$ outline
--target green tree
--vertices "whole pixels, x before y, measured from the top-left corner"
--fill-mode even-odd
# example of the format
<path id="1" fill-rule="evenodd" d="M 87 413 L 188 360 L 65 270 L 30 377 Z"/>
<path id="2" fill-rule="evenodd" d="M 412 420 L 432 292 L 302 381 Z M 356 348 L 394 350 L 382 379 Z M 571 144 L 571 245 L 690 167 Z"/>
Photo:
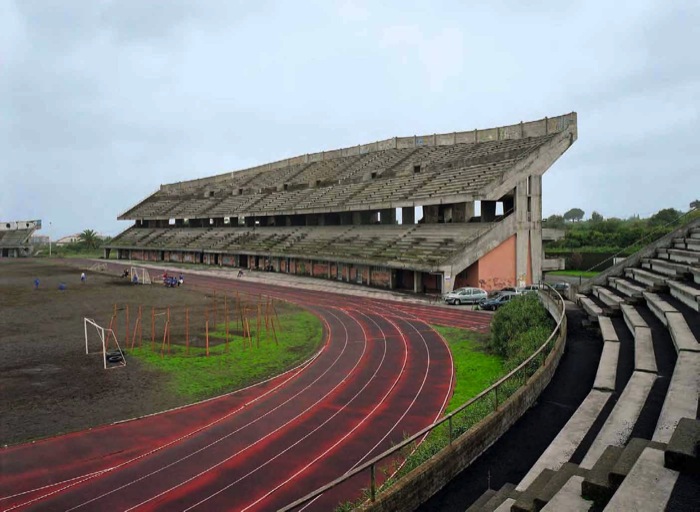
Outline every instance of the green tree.
<path id="1" fill-rule="evenodd" d="M 95 231 L 90 229 L 87 229 L 79 234 L 79 239 L 82 244 L 89 250 L 96 249 L 99 245 L 100 241 L 99 237 Z"/>
<path id="2" fill-rule="evenodd" d="M 603 215 L 595 211 L 591 213 L 591 221 L 594 223 L 599 223 L 603 221 L 604 219 Z"/>
<path id="3" fill-rule="evenodd" d="M 583 219 L 585 213 L 582 209 L 578 208 L 572 208 L 564 214 L 563 218 L 568 221 L 572 221 L 577 222 Z"/>
<path id="4" fill-rule="evenodd" d="M 683 213 L 673 208 L 667 208 L 659 211 L 653 215 L 649 219 L 649 226 L 663 226 L 675 223 L 682 214 Z"/>
<path id="5" fill-rule="evenodd" d="M 550 228 L 561 229 L 565 227 L 565 221 L 563 215 L 553 214 L 546 218 L 545 221 L 544 227 Z"/>

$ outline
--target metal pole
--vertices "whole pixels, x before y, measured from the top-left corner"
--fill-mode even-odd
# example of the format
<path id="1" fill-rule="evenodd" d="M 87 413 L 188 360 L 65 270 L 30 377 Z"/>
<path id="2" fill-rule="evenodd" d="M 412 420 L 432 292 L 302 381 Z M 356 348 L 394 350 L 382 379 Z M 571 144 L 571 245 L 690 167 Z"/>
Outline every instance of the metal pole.
<path id="1" fill-rule="evenodd" d="M 373 503 L 376 499 L 376 491 L 375 470 L 375 466 L 373 463 L 370 467 L 371 483 L 371 500 Z"/>

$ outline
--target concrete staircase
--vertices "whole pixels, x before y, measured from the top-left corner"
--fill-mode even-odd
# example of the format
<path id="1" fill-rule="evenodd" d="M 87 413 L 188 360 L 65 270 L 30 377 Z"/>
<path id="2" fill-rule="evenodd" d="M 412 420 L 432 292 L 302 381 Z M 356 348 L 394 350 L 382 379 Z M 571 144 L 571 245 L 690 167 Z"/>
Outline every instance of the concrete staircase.
<path id="1" fill-rule="evenodd" d="M 602 510 L 690 510 L 700 502 L 700 426 L 698 410 L 700 386 L 700 227 L 695 223 L 643 258 L 632 259 L 632 264 L 599 281 L 575 298 L 589 318 L 588 325 L 598 329 L 604 344 L 593 389 L 519 484 L 488 491 L 467 510 L 473 511 Z"/>

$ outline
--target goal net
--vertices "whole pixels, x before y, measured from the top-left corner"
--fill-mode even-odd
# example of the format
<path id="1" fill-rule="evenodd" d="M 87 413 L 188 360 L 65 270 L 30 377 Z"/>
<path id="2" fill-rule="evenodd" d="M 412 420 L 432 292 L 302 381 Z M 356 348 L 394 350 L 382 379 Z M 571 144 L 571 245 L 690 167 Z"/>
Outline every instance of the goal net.
<path id="1" fill-rule="evenodd" d="M 130 274 L 132 282 L 139 284 L 152 284 L 149 272 L 146 268 L 132 266 L 130 269 Z"/>
<path id="2" fill-rule="evenodd" d="M 88 318 L 84 318 L 84 329 L 86 354 L 101 354 L 103 362 L 104 369 L 108 369 L 126 366 L 126 361 L 122 350 L 112 329 L 106 329 L 97 324 L 94 320 Z"/>

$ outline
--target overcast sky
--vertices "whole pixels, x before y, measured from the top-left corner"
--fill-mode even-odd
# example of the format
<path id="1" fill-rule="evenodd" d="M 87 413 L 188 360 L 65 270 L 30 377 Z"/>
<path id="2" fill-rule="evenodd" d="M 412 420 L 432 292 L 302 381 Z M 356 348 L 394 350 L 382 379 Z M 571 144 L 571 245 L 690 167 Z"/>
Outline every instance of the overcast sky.
<path id="1" fill-rule="evenodd" d="M 492 127 L 578 111 L 579 141 L 544 175 L 544 216 L 576 207 L 608 216 L 649 215 L 667 206 L 685 210 L 700 194 L 700 4 L 697 0 L 571 1 L 554 0 L 446 1 L 291 1 L 0 0 L 0 220 L 43 219 L 43 233 L 56 237 L 90 228 L 113 236 L 130 225 L 115 218 L 165 183 L 212 175 L 288 157 L 399 136 Z"/>

